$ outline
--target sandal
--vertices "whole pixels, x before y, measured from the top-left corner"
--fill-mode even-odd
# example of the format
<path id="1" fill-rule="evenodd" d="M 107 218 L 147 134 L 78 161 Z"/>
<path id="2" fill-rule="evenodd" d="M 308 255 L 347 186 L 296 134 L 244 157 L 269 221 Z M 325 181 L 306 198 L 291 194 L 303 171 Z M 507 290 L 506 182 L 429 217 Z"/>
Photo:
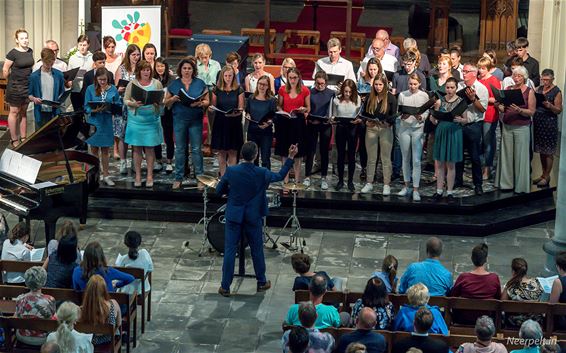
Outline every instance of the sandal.
<path id="1" fill-rule="evenodd" d="M 181 181 L 175 181 L 172 186 L 173 191 L 174 190 L 176 190 L 180 189 L 181 185 Z"/>
<path id="2" fill-rule="evenodd" d="M 536 183 L 537 187 L 542 188 L 549 187 L 550 181 L 550 177 L 546 178 L 539 178 L 541 179 L 537 184 Z"/>
<path id="3" fill-rule="evenodd" d="M 17 147 L 20 144 L 19 139 L 13 140 L 11 138 L 10 143 L 12 147 L 13 148 Z"/>
<path id="4" fill-rule="evenodd" d="M 541 177 L 538 178 L 533 180 L 532 183 L 533 185 L 537 185 L 545 178 L 541 176 Z"/>

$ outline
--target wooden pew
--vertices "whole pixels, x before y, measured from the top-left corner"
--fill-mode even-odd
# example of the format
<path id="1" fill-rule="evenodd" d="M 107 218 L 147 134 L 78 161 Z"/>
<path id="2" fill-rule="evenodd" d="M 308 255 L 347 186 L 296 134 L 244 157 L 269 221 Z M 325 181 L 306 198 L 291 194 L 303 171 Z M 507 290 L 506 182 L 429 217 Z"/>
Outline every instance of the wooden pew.
<path id="1" fill-rule="evenodd" d="M 151 319 L 151 296 L 152 276 L 152 272 L 145 273 L 144 269 L 139 268 L 114 266 L 114 268 L 122 272 L 127 273 L 131 275 L 137 280 L 141 281 L 141 287 L 142 295 L 138 295 L 137 300 L 137 304 L 141 306 L 142 313 L 141 318 L 141 332 L 144 333 L 145 331 L 145 320 L 146 304 L 147 306 L 147 321 L 149 322 Z M 147 279 L 150 286 L 150 290 L 146 290 L 145 285 L 145 280 Z"/>

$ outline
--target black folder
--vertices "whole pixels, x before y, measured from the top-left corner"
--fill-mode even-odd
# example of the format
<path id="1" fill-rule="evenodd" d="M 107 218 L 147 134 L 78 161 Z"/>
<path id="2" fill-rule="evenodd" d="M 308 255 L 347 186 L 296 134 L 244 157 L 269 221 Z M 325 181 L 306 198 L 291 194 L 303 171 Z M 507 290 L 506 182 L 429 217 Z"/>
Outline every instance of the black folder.
<path id="1" fill-rule="evenodd" d="M 472 100 L 470 100 L 466 93 L 466 89 L 472 87 L 467 86 L 462 89 L 458 91 L 457 91 L 456 95 L 465 100 L 468 105 L 472 103 Z M 475 99 L 477 100 L 480 98 L 476 95 L 475 94 Z"/>
<path id="2" fill-rule="evenodd" d="M 126 87 L 129 83 L 130 81 L 123 79 L 119 79 L 117 86 L 117 88 L 124 87 Z"/>
<path id="3" fill-rule="evenodd" d="M 308 120 L 313 121 L 317 121 L 324 122 L 322 123 L 328 122 L 329 117 L 327 116 L 322 116 L 313 114 L 309 114 L 307 117 Z"/>
<path id="4" fill-rule="evenodd" d="M 526 104 L 525 103 L 522 93 L 521 89 L 516 89 L 500 90 L 496 88 L 492 85 L 490 85 L 492 89 L 493 94 L 496 101 L 506 106 L 510 106 L 510 105 L 514 104 L 518 106 L 522 106 Z"/>
<path id="5" fill-rule="evenodd" d="M 538 108 L 540 107 L 544 107 L 543 102 L 547 100 L 545 95 L 541 93 L 537 93 L 535 92 L 536 103 L 536 107 Z"/>
<path id="6" fill-rule="evenodd" d="M 137 101 L 142 102 L 142 105 L 162 104 L 164 95 L 164 90 L 146 90 L 133 83 L 131 93 L 131 99 Z"/>
<path id="7" fill-rule="evenodd" d="M 61 95 L 56 101 L 44 100 L 42 100 L 42 104 L 54 107 L 56 108 L 62 105 L 65 101 L 70 95 L 72 90 L 68 90 L 61 94 Z"/>
<path id="8" fill-rule="evenodd" d="M 80 67 L 79 67 L 66 71 L 63 73 L 65 82 L 66 81 L 73 81 L 77 75 L 79 71 Z"/>
<path id="9" fill-rule="evenodd" d="M 399 110 L 402 114 L 417 115 L 421 115 L 434 106 L 436 99 L 434 98 L 430 98 L 426 103 L 419 107 L 413 107 L 401 105 L 399 105 Z"/>
<path id="10" fill-rule="evenodd" d="M 98 101 L 91 101 L 87 103 L 92 109 L 96 109 L 102 107 L 103 107 L 103 112 L 112 113 L 110 114 L 117 115 L 122 115 L 123 111 L 122 105 L 114 104 L 114 103 Z"/>
<path id="11" fill-rule="evenodd" d="M 335 86 L 340 84 L 344 81 L 345 77 L 344 75 L 328 74 L 327 75 L 328 79 L 327 81 L 327 85 L 333 85 Z"/>
<path id="12" fill-rule="evenodd" d="M 465 100 L 461 100 L 459 104 L 454 107 L 450 112 L 432 111 L 432 116 L 438 120 L 447 121 L 453 122 L 451 121 L 453 121 L 455 117 L 460 116 L 465 112 L 468 107 L 468 105 L 466 101 Z"/>

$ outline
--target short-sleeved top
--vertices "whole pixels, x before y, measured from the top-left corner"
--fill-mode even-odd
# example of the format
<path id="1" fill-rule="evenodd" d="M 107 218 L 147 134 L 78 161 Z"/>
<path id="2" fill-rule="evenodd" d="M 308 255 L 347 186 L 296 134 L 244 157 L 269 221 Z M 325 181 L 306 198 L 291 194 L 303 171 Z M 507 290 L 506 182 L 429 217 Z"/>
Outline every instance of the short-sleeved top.
<path id="1" fill-rule="evenodd" d="M 29 249 L 20 240 L 16 240 L 14 245 L 11 243 L 9 239 L 6 239 L 3 244 L 1 256 L 1 260 L 27 261 L 31 261 L 31 254 Z M 5 281 L 8 283 L 24 283 L 23 273 L 15 272 L 6 272 Z"/>
<path id="2" fill-rule="evenodd" d="M 472 87 L 478 97 L 480 102 L 484 109 L 487 109 L 488 104 L 489 94 L 487 89 L 479 80 L 475 80 L 471 87 Z M 474 104 L 470 104 L 466 110 L 465 115 L 470 123 L 481 121 L 485 120 L 484 119 L 485 112 L 482 112 L 476 108 Z M 462 90 L 466 88 L 466 85 L 464 81 L 458 83 L 458 91 Z"/>
<path id="3" fill-rule="evenodd" d="M 292 290 L 294 291 L 299 290 L 308 290 L 309 288 L 310 283 L 312 279 L 312 276 L 304 276 L 302 275 L 295 278 Z M 334 283 L 325 271 L 319 271 L 321 272 L 316 272 L 315 275 L 321 275 L 326 279 L 327 283 L 327 289 L 331 291 L 334 286 Z"/>
<path id="4" fill-rule="evenodd" d="M 14 316 L 18 318 L 33 318 L 50 319 L 55 315 L 56 309 L 55 300 L 52 296 L 43 294 L 39 292 L 29 292 L 20 295 L 16 299 L 16 310 Z M 47 337 L 47 332 L 23 329 L 25 330 L 17 330 L 21 336 L 32 337 Z"/>
<path id="5" fill-rule="evenodd" d="M 340 327 L 340 316 L 337 309 L 333 306 L 324 304 L 320 304 L 316 305 L 317 318 L 315 322 L 315 328 L 322 329 L 330 327 Z M 298 312 L 299 308 L 299 304 L 293 304 L 289 309 L 285 321 L 289 325 L 301 326 L 299 318 Z"/>
<path id="6" fill-rule="evenodd" d="M 494 97 L 491 86 L 501 90 L 501 83 L 499 79 L 492 75 L 490 77 L 484 80 L 478 80 L 487 88 L 490 98 Z M 499 112 L 496 110 L 494 105 L 488 103 L 488 106 L 484 115 L 484 121 L 489 123 L 493 123 L 493 122 L 498 120 Z"/>
<path id="7" fill-rule="evenodd" d="M 208 68 L 205 72 L 204 65 L 199 61 L 201 60 L 197 61 L 197 66 L 198 78 L 204 81 L 207 86 L 211 86 L 216 83 L 218 75 L 221 70 L 221 66 L 220 63 L 213 59 L 209 59 Z"/>
<path id="8" fill-rule="evenodd" d="M 500 299 L 501 295 L 501 287 L 499 278 L 497 274 L 491 273 L 484 275 L 479 275 L 467 272 L 459 275 L 451 291 L 450 295 L 456 297 L 480 299 Z"/>
<path id="9" fill-rule="evenodd" d="M 116 266 L 144 269 L 144 274 L 148 273 L 153 271 L 153 263 L 151 257 L 149 253 L 146 249 L 142 249 L 138 251 L 138 257 L 135 259 L 131 259 L 127 254 L 117 257 L 116 262 Z M 122 288 L 121 288 L 120 292 L 133 293 L 137 290 L 138 294 L 142 294 L 141 289 L 142 291 L 141 285 L 135 282 Z M 150 288 L 149 280 L 145 279 L 145 290 L 148 291 L 152 288 Z"/>
<path id="10" fill-rule="evenodd" d="M 216 107 L 221 110 L 225 111 L 229 111 L 231 109 L 238 108 L 239 98 L 240 94 L 244 94 L 244 90 L 240 87 L 235 90 L 226 91 L 215 88 L 213 91 L 216 96 Z"/>
<path id="11" fill-rule="evenodd" d="M 414 306 L 405 304 L 400 307 L 399 311 L 395 317 L 391 330 L 394 331 L 399 331 L 414 332 L 414 322 L 415 314 L 421 306 Z M 428 331 L 430 333 L 434 333 L 448 335 L 449 331 L 443 316 L 438 307 L 436 306 L 431 306 L 427 304 L 425 307 L 430 310 L 433 316 L 433 323 L 431 327 Z"/>
<path id="12" fill-rule="evenodd" d="M 392 323 L 395 316 L 394 307 L 391 302 L 387 302 L 384 306 L 376 307 L 371 307 L 375 312 L 377 316 L 377 319 L 375 327 L 376 330 L 385 330 L 389 329 Z M 360 297 L 355 303 L 352 309 L 351 321 L 354 325 L 361 311 L 365 307 L 363 301 Z"/>
<path id="13" fill-rule="evenodd" d="M 247 101 L 246 107 L 246 111 L 250 114 L 251 119 L 255 121 L 259 121 L 265 117 L 271 115 L 272 118 L 276 110 L 276 100 L 272 98 L 264 100 L 259 100 L 251 96 Z M 248 126 L 248 132 L 253 133 L 269 134 L 273 132 L 272 128 L 260 129 L 258 124 L 250 123 Z"/>
<path id="14" fill-rule="evenodd" d="M 71 289 L 73 284 L 72 279 L 73 272 L 75 267 L 77 267 L 77 262 L 73 262 L 69 264 L 62 263 L 57 256 L 57 250 L 49 256 L 47 271 L 47 280 L 45 286 L 51 288 L 62 288 Z"/>
<path id="15" fill-rule="evenodd" d="M 286 92 L 285 85 L 279 89 L 278 95 L 283 98 L 283 110 L 287 112 L 291 112 L 292 110 L 297 109 L 305 105 L 305 98 L 310 95 L 310 91 L 307 87 L 303 85 L 299 94 L 295 98 L 291 98 L 288 92 Z"/>
<path id="16" fill-rule="evenodd" d="M 430 296 L 444 296 L 448 294 L 453 284 L 452 279 L 452 274 L 441 264 L 439 260 L 428 258 L 421 262 L 416 262 L 409 265 L 400 280 L 399 289 L 399 294 L 405 294 L 409 287 L 418 283 L 423 283 L 429 290 Z"/>
<path id="17" fill-rule="evenodd" d="M 310 92 L 311 113 L 318 116 L 328 116 L 330 110 L 330 106 L 332 99 L 335 95 L 334 91 L 328 88 L 321 91 L 311 87 Z"/>
<path id="18" fill-rule="evenodd" d="M 184 104 L 180 102 L 177 102 L 172 105 L 172 109 L 173 115 L 175 119 L 183 119 L 187 120 L 198 119 L 202 119 L 203 115 L 203 111 L 202 107 L 191 107 Z M 197 97 L 201 95 L 207 87 L 204 81 L 198 78 L 193 78 L 191 83 L 187 92 L 191 97 Z M 179 78 L 172 81 L 167 88 L 168 92 L 172 95 L 179 95 L 181 89 L 184 89 L 185 87 L 180 78 Z"/>
<path id="19" fill-rule="evenodd" d="M 14 48 L 7 53 L 6 58 L 7 59 L 13 62 L 10 71 L 9 80 L 23 80 L 28 79 L 29 75 L 31 74 L 34 63 L 33 55 L 33 51 L 30 47 L 25 53 Z"/>

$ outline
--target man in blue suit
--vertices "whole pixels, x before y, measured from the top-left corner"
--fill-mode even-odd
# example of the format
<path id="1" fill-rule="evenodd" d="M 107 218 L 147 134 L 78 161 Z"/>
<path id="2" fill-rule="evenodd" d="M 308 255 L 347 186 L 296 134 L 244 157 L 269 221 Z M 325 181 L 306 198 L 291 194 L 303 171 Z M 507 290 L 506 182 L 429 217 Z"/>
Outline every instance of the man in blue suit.
<path id="1" fill-rule="evenodd" d="M 266 190 L 271 182 L 282 181 L 293 164 L 293 160 L 298 150 L 296 145 L 290 145 L 288 158 L 278 173 L 274 173 L 265 168 L 253 165 L 258 153 L 258 146 L 253 142 L 246 142 L 241 149 L 241 155 L 244 161 L 235 166 L 228 167 L 225 173 L 217 186 L 217 196 L 228 194 L 228 199 L 225 214 L 225 247 L 221 286 L 218 291 L 222 296 L 229 296 L 234 273 L 235 256 L 241 236 L 245 233 L 248 237 L 255 272 L 257 280 L 257 292 L 267 291 L 271 286 L 271 282 L 266 279 L 265 273 L 266 269 L 263 249 L 262 218 L 268 214 L 268 201 L 266 195 Z"/>

